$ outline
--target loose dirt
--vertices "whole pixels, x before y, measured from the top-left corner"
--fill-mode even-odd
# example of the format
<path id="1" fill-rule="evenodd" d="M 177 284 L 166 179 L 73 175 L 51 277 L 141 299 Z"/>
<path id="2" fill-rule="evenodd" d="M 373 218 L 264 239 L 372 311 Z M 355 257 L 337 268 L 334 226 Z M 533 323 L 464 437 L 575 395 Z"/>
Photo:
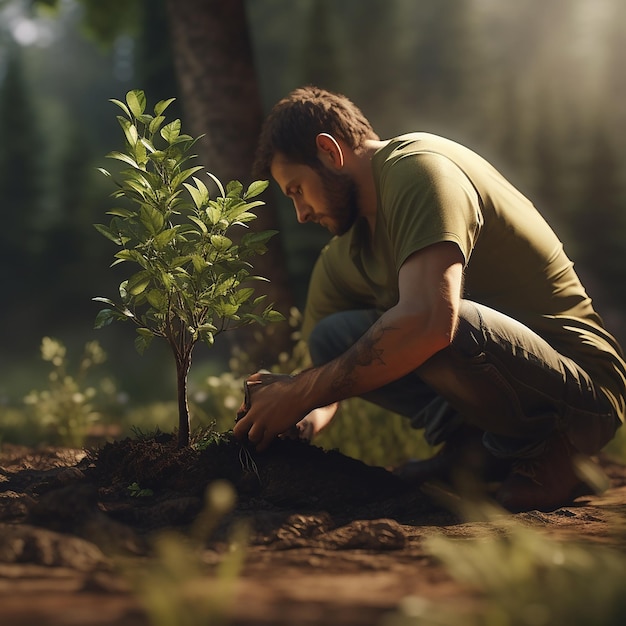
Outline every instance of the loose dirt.
<path id="1" fill-rule="evenodd" d="M 35 449 L 4 444 L 0 449 L 0 625 L 5 626 L 94 626 L 98 625 L 137 626 L 151 624 L 134 584 L 133 571 L 159 572 L 154 547 L 165 531 L 176 532 L 190 559 L 161 590 L 152 582 L 156 597 L 174 595 L 183 578 L 191 593 L 223 599 L 228 623 L 234 626 L 380 626 L 406 597 L 417 596 L 469 610 L 480 600 L 474 590 L 458 584 L 426 549 L 424 539 L 436 533 L 454 537 L 484 536 L 494 530 L 487 521 L 469 521 L 457 513 L 458 498 L 445 488 L 410 489 L 389 471 L 308 444 L 287 440 L 278 441 L 264 454 L 255 454 L 228 438 L 199 451 L 192 448 L 178 450 L 169 434 L 146 438 L 128 439 L 90 451 L 46 447 Z M 611 485 L 602 495 L 586 496 L 551 513 L 530 512 L 514 515 L 515 519 L 557 539 L 601 542 L 626 552 L 615 526 L 626 514 L 626 467 L 600 458 Z M 205 491 L 221 479 L 233 485 L 237 494 L 236 507 L 220 517 L 209 537 L 199 541 L 199 519 L 206 519 Z M 236 560 L 229 548 L 233 531 L 242 520 L 247 528 L 243 565 L 230 583 L 221 568 Z M 199 566 L 197 579 L 191 577 L 192 562 Z"/>

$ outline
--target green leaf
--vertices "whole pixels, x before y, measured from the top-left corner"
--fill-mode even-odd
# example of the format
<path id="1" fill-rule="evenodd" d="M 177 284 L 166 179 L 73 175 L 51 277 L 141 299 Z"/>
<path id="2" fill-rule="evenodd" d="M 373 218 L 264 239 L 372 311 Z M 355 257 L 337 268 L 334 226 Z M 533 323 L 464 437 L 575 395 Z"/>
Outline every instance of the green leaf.
<path id="1" fill-rule="evenodd" d="M 147 336 L 139 333 L 135 340 L 134 344 L 137 351 L 140 355 L 143 355 L 146 349 L 151 345 L 154 335 Z"/>
<path id="2" fill-rule="evenodd" d="M 115 306 L 115 302 L 108 298 L 102 297 L 96 297 L 92 298 L 92 301 L 101 302 Z"/>
<path id="3" fill-rule="evenodd" d="M 123 186 L 126 189 L 132 190 L 136 192 L 144 201 L 148 197 L 154 197 L 151 189 L 146 186 L 144 182 L 138 182 L 133 179 L 129 178 L 124 181 Z"/>
<path id="4" fill-rule="evenodd" d="M 221 235 L 212 235 L 210 238 L 211 245 L 218 251 L 222 252 L 228 249 L 232 244 L 232 240 L 225 236 Z"/>
<path id="5" fill-rule="evenodd" d="M 165 230 L 157 235 L 154 239 L 154 243 L 158 249 L 162 249 L 168 245 L 171 241 L 175 239 L 179 227 L 175 225 L 175 227 Z"/>
<path id="6" fill-rule="evenodd" d="M 145 126 L 149 126 L 149 125 L 152 121 L 154 119 L 152 115 L 146 114 L 141 114 L 143 115 L 137 116 L 137 120 Z"/>
<path id="7" fill-rule="evenodd" d="M 138 140 L 133 147 L 133 155 L 135 159 L 140 166 L 144 166 L 147 161 L 147 151 L 146 147 L 143 142 Z"/>
<path id="8" fill-rule="evenodd" d="M 150 123 L 148 127 L 149 132 L 153 135 L 158 131 L 165 120 L 165 116 L 159 115 L 154 117 Z"/>
<path id="9" fill-rule="evenodd" d="M 212 225 L 216 225 L 220 221 L 222 214 L 221 208 L 215 203 L 211 202 L 207 208 L 206 213 L 209 220 Z"/>
<path id="10" fill-rule="evenodd" d="M 125 113 L 130 119 L 131 115 L 129 108 L 126 105 L 126 104 L 117 99 L 109 99 L 109 101 L 119 106 Z"/>
<path id="11" fill-rule="evenodd" d="M 273 230 L 264 231 L 247 233 L 241 238 L 241 245 L 247 247 L 255 248 L 259 246 L 262 246 L 268 242 L 271 237 L 275 235 L 279 231 Z"/>
<path id="12" fill-rule="evenodd" d="M 167 296 L 161 291 L 157 289 L 151 289 L 146 293 L 146 297 L 150 305 L 156 309 L 160 311 L 166 309 L 168 301 Z"/>
<path id="13" fill-rule="evenodd" d="M 180 133 L 181 126 L 181 122 L 178 118 L 161 129 L 160 133 L 163 138 L 171 145 L 178 137 Z"/>
<path id="14" fill-rule="evenodd" d="M 95 329 L 100 329 L 112 323 L 115 319 L 119 319 L 119 318 L 115 311 L 110 309 L 102 309 L 97 315 L 95 319 L 94 326 Z"/>
<path id="15" fill-rule="evenodd" d="M 119 160 L 125 162 L 135 168 L 139 169 L 139 166 L 136 161 L 126 154 L 116 151 L 112 151 L 106 155 L 107 158 L 111 158 Z"/>
<path id="16" fill-rule="evenodd" d="M 230 280 L 226 280 L 220 283 L 215 285 L 213 291 L 213 295 L 216 297 L 224 295 L 232 286 L 232 279 Z"/>
<path id="17" fill-rule="evenodd" d="M 241 182 L 233 180 L 228 183 L 226 188 L 227 196 L 231 198 L 240 198 L 243 190 L 243 186 Z"/>
<path id="18" fill-rule="evenodd" d="M 160 279 L 164 289 L 169 292 L 172 288 L 174 284 L 174 280 L 171 273 L 162 271 L 160 274 Z"/>
<path id="19" fill-rule="evenodd" d="M 102 224 L 94 224 L 94 227 L 97 231 L 108 239 L 121 246 L 121 241 L 118 233 L 115 233 L 106 226 Z"/>
<path id="20" fill-rule="evenodd" d="M 217 302 L 214 307 L 217 314 L 221 317 L 225 318 L 229 318 L 235 316 L 238 310 L 238 305 L 230 303 L 224 302 Z"/>
<path id="21" fill-rule="evenodd" d="M 195 205 L 198 209 L 202 208 L 208 201 L 209 194 L 207 189 L 205 185 L 198 179 L 194 177 L 193 179 L 196 184 L 196 187 L 188 183 L 183 183 L 184 186 L 188 191 L 192 198 Z"/>
<path id="22" fill-rule="evenodd" d="M 122 249 L 113 256 L 121 261 L 132 261 L 137 263 L 143 267 L 146 267 L 146 260 L 140 252 L 135 250 Z"/>
<path id="23" fill-rule="evenodd" d="M 107 170 L 103 168 L 99 167 L 95 169 L 107 177 L 111 177 L 111 173 Z"/>
<path id="24" fill-rule="evenodd" d="M 257 218 L 256 214 L 248 212 L 245 212 L 237 216 L 237 220 L 232 223 L 233 225 L 237 224 L 238 225 L 245 225 L 245 223 L 252 221 Z"/>
<path id="25" fill-rule="evenodd" d="M 246 203 L 245 208 L 248 211 L 259 206 L 264 206 L 266 202 L 258 200 L 252 202 Z"/>
<path id="26" fill-rule="evenodd" d="M 183 256 L 180 256 L 176 257 L 171 261 L 170 266 L 172 269 L 176 269 L 183 266 L 191 260 L 191 256 L 187 255 Z"/>
<path id="27" fill-rule="evenodd" d="M 156 116 L 161 116 L 162 114 L 165 110 L 171 103 L 175 101 L 175 98 L 171 98 L 166 100 L 162 100 L 157 103 L 154 108 L 154 112 Z"/>
<path id="28" fill-rule="evenodd" d="M 121 116 L 116 116 L 124 132 L 127 142 L 133 147 L 137 142 L 139 137 L 138 132 L 136 126 L 132 122 L 125 118 Z"/>
<path id="29" fill-rule="evenodd" d="M 252 213 L 249 213 L 249 209 L 257 205 L 257 203 L 252 203 L 248 204 L 244 202 L 240 202 L 228 211 L 228 218 L 231 222 L 241 218 L 241 216 L 245 214 L 252 215 L 254 220 L 255 217 L 256 219 L 256 215 Z"/>
<path id="30" fill-rule="evenodd" d="M 182 278 L 186 279 L 190 277 L 189 273 L 184 267 L 181 266 L 173 268 L 174 273 L 179 277 L 184 277 Z M 185 283 L 184 285 L 185 289 L 187 287 L 187 283 Z M 177 284 L 181 284 L 179 280 Z"/>
<path id="31" fill-rule="evenodd" d="M 243 303 L 250 299 L 250 298 L 254 293 L 254 288 L 243 288 L 237 291 L 235 295 L 235 301 L 239 304 Z"/>
<path id="32" fill-rule="evenodd" d="M 151 281 L 151 277 L 149 271 L 141 271 L 129 278 L 128 283 L 126 288 L 129 294 L 136 296 L 144 292 L 149 285 Z"/>
<path id="33" fill-rule="evenodd" d="M 162 163 L 167 158 L 167 154 L 165 151 L 157 150 L 156 151 L 148 155 L 148 158 L 156 163 Z"/>
<path id="34" fill-rule="evenodd" d="M 156 151 L 156 150 L 151 142 L 147 139 L 143 137 L 141 137 L 139 141 L 143 146 L 148 153 L 152 153 Z"/>
<path id="35" fill-rule="evenodd" d="M 207 263 L 202 256 L 198 254 L 194 254 L 191 258 L 194 269 L 196 273 L 200 273 L 207 267 Z"/>
<path id="36" fill-rule="evenodd" d="M 173 143 L 173 145 L 181 143 L 187 143 L 191 142 L 190 146 L 185 146 L 185 150 L 188 150 L 192 144 L 196 142 L 195 141 L 190 135 L 184 134 L 180 134 Z"/>
<path id="37" fill-rule="evenodd" d="M 152 235 L 157 235 L 163 228 L 165 221 L 161 212 L 148 205 L 142 205 L 140 212 L 140 221 Z"/>
<path id="38" fill-rule="evenodd" d="M 106 212 L 106 214 L 126 218 L 136 217 L 137 216 L 136 212 L 131 211 L 131 210 L 123 208 L 113 208 Z"/>
<path id="39" fill-rule="evenodd" d="M 195 223 L 199 227 L 202 234 L 208 234 L 208 229 L 206 225 L 203 221 L 195 216 L 191 215 L 188 219 Z"/>
<path id="40" fill-rule="evenodd" d="M 214 333 L 208 330 L 204 330 L 199 328 L 198 331 L 200 339 L 205 342 L 208 346 L 212 346 L 213 345 L 215 340 L 214 335 Z"/>
<path id="41" fill-rule="evenodd" d="M 173 189 L 177 188 L 188 178 L 195 173 L 204 168 L 201 166 L 196 166 L 191 168 L 190 168 L 181 172 L 174 177 L 171 184 Z M 208 191 L 207 194 L 208 197 Z"/>
<path id="42" fill-rule="evenodd" d="M 140 116 L 144 113 L 146 105 L 146 98 L 145 93 L 141 90 L 131 90 L 126 95 L 126 101 L 131 112 L 136 118 Z"/>
<path id="43" fill-rule="evenodd" d="M 255 181 L 251 183 L 244 195 L 244 199 L 249 199 L 257 196 L 261 194 L 269 185 L 269 181 L 265 180 L 261 181 Z"/>
<path id="44" fill-rule="evenodd" d="M 218 188 L 220 192 L 222 197 L 226 197 L 226 193 L 223 186 L 221 182 L 215 175 L 210 172 L 207 172 L 207 175 L 214 181 Z"/>
<path id="45" fill-rule="evenodd" d="M 247 313 L 243 315 L 243 318 L 251 321 L 252 322 L 256 322 L 262 325 L 264 325 L 266 322 L 261 316 L 253 313 Z"/>
<path id="46" fill-rule="evenodd" d="M 285 318 L 282 314 L 277 311 L 273 310 L 266 310 L 263 314 L 263 318 L 269 322 L 280 322 L 285 320 Z"/>

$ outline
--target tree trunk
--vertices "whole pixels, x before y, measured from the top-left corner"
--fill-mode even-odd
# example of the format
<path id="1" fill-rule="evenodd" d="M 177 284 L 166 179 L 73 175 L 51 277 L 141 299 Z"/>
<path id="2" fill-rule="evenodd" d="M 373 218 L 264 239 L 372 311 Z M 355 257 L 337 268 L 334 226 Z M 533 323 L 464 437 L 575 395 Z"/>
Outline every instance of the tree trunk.
<path id="1" fill-rule="evenodd" d="M 172 45 L 186 123 L 194 136 L 206 134 L 198 145 L 201 164 L 205 166 L 224 183 L 236 179 L 244 183 L 250 182 L 250 173 L 263 115 L 244 4 L 243 0 L 167 0 L 170 22 Z M 275 303 L 275 309 L 287 316 L 293 303 L 284 254 L 279 235 L 270 240 L 268 253 L 253 260 L 256 273 L 269 279 L 271 283 L 256 283 L 257 290 L 268 295 L 268 301 Z M 236 332 L 236 343 L 243 347 L 257 365 L 264 361 L 267 366 L 280 352 L 291 349 L 290 330 L 287 323 L 271 324 L 267 329 L 262 355 L 255 356 L 251 333 L 246 328 Z M 271 205 L 258 209 L 258 218 L 250 224 L 253 230 L 278 229 L 279 219 L 276 211 Z"/>
<path id="2" fill-rule="evenodd" d="M 191 364 L 191 353 L 187 356 L 176 357 L 177 381 L 177 391 L 179 418 L 178 439 L 178 448 L 184 448 L 189 445 L 190 437 L 190 418 L 187 397 L 187 386 L 188 374 Z"/>

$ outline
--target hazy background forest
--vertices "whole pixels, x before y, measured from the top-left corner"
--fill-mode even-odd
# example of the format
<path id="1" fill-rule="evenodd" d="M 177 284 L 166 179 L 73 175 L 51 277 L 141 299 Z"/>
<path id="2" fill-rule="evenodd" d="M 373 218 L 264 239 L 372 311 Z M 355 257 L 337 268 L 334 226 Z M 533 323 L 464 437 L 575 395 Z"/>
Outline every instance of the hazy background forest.
<path id="1" fill-rule="evenodd" d="M 554 225 L 611 331 L 626 344 L 626 143 L 626 2 L 620 0 L 304 0 L 246 0 L 245 5 L 259 88 L 264 111 L 292 88 L 308 82 L 345 93 L 362 108 L 382 137 L 415 130 L 434 131 L 466 144 L 486 156 L 519 187 Z M 28 391 L 44 384 L 46 367 L 38 354 L 42 336 L 58 337 L 72 350 L 96 338 L 110 356 L 105 366 L 131 402 L 169 398 L 174 390 L 173 365 L 165 347 L 153 346 L 142 358 L 133 351 L 133 329 L 122 327 L 93 331 L 93 321 L 99 307 L 90 298 L 115 293 L 119 279 L 108 269 L 114 250 L 92 227 L 110 207 L 111 183 L 95 170 L 108 165 L 103 155 L 122 146 L 111 98 L 122 98 L 129 89 L 145 89 L 150 103 L 169 97 L 180 97 L 165 0 L 59 0 L 56 13 L 33 9 L 29 0 L 0 0 L 0 272 L 2 291 L 0 318 L 0 409 L 20 404 Z M 268 191 L 265 200 L 278 211 L 279 247 L 288 276 L 289 300 L 302 307 L 308 273 L 327 236 L 319 227 L 297 225 L 290 206 Z M 199 348 L 195 370 L 202 376 L 228 366 L 224 347 L 211 354 Z"/>

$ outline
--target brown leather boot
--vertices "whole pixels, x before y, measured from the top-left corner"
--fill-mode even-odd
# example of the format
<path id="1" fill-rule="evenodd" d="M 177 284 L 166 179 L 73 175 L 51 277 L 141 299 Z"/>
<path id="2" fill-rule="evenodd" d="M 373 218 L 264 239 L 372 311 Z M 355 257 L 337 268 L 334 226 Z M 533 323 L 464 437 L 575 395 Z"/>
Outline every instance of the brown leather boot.
<path id="1" fill-rule="evenodd" d="M 589 488 L 579 477 L 576 472 L 576 459 L 583 456 L 570 442 L 564 434 L 558 433 L 548 440 L 545 448 L 539 456 L 527 459 L 520 459 L 515 462 L 513 468 L 496 493 L 496 501 L 509 511 L 514 512 L 534 510 L 551 511 L 570 503 L 577 497 L 592 492 Z"/>

